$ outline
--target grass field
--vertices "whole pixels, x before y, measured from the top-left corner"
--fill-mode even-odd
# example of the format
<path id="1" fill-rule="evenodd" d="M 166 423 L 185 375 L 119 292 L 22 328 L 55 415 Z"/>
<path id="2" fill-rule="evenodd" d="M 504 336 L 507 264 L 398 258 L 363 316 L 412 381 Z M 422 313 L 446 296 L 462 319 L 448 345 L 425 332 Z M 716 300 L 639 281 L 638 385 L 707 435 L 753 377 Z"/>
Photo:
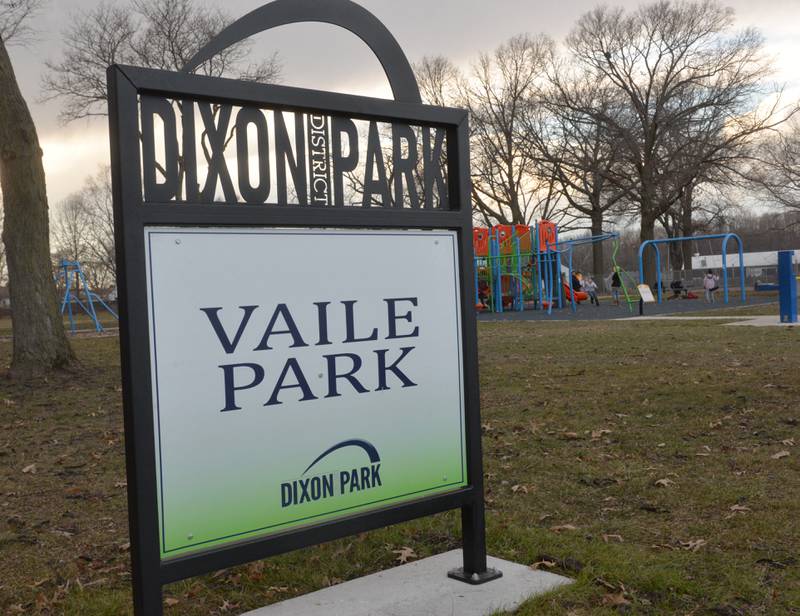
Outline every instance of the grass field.
<path id="1" fill-rule="evenodd" d="M 667 614 L 722 615 L 800 614 L 800 405 L 800 334 L 797 330 L 734 328 L 693 321 L 659 322 L 524 323 L 482 323 L 479 330 L 489 553 L 573 577 L 576 584 L 522 606 L 521 615 Z M 77 372 L 26 385 L 0 380 L 0 614 L 119 615 L 130 614 L 126 505 L 116 337 L 75 339 L 82 366 Z M 459 518 L 453 512 L 331 543 L 168 587 L 168 613 L 184 615 L 234 614 L 392 566 L 405 546 L 419 558 L 459 546 Z M 0 362 L 7 364 L 11 342 L 0 340 Z"/>
<path id="2" fill-rule="evenodd" d="M 777 317 L 779 313 L 779 307 L 777 302 L 771 303 L 752 305 L 737 305 L 735 302 L 728 306 L 722 306 L 718 308 L 686 313 L 681 313 L 681 316 L 762 316 L 769 315 Z"/>
<path id="3" fill-rule="evenodd" d="M 118 321 L 103 310 L 98 310 L 97 315 L 100 322 L 103 327 L 109 329 L 114 329 L 118 327 Z M 94 325 L 89 317 L 82 313 L 73 317 L 76 325 L 76 330 L 94 330 Z M 10 337 L 12 334 L 12 325 L 10 317 L 0 317 L 0 337 Z M 66 315 L 63 319 L 65 328 L 69 333 L 70 324 Z"/>

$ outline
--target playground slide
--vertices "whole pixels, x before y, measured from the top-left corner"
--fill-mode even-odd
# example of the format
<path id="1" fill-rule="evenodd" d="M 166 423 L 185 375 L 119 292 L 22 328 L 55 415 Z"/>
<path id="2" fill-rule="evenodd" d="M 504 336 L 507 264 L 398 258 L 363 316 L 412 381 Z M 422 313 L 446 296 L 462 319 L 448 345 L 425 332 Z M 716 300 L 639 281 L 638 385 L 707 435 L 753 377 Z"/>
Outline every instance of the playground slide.
<path id="1" fill-rule="evenodd" d="M 588 294 L 578 290 L 575 294 L 575 301 L 579 303 L 588 299 Z M 565 296 L 568 301 L 572 301 L 572 299 L 569 285 L 564 283 Z"/>

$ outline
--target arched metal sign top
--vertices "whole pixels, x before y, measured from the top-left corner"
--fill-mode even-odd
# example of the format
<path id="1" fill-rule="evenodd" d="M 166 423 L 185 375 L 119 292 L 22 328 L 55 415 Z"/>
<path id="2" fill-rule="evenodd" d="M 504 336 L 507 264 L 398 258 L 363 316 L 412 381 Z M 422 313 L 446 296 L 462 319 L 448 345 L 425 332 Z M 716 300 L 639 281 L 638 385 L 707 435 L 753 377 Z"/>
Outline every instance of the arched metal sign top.
<path id="1" fill-rule="evenodd" d="M 295 23 L 312 22 L 328 23 L 347 29 L 364 41 L 380 62 L 388 78 L 395 100 L 400 102 L 421 103 L 419 88 L 411 66 L 397 41 L 385 26 L 370 12 L 350 0 L 275 0 L 244 16 L 223 30 L 204 47 L 182 68 L 182 72 L 191 72 L 200 65 L 227 48 L 256 34 L 276 27 Z"/>

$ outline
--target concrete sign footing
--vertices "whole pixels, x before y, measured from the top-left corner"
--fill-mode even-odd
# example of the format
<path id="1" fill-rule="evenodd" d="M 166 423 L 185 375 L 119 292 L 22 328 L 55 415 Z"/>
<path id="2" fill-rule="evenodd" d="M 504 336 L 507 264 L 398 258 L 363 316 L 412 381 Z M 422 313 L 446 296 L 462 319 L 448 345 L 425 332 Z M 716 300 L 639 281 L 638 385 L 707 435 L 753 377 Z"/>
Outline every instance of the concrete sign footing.
<path id="1" fill-rule="evenodd" d="M 502 571 L 502 577 L 487 583 L 475 586 L 449 578 L 446 572 L 462 564 L 461 549 L 448 552 L 396 567 L 249 612 L 244 616 L 439 616 L 456 614 L 460 616 L 488 616 L 499 610 L 514 610 L 528 599 L 570 583 L 570 579 L 547 572 L 534 570 L 527 566 L 488 556 L 488 567 Z"/>

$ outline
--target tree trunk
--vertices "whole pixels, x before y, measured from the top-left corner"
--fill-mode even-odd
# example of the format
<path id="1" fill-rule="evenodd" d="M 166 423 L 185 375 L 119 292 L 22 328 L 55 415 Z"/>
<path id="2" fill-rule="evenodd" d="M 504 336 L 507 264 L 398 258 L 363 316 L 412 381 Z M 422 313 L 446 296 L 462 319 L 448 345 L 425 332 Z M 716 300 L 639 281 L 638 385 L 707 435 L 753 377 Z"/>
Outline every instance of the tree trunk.
<path id="1" fill-rule="evenodd" d="M 685 237 L 690 237 L 694 234 L 693 217 L 693 184 L 690 184 L 684 191 L 681 197 L 681 215 L 680 224 L 681 234 Z M 692 257 L 693 241 L 687 241 L 681 243 L 683 267 L 687 270 L 692 270 Z"/>
<path id="2" fill-rule="evenodd" d="M 593 268 L 593 273 L 594 277 L 603 277 L 606 271 L 604 260 L 604 242 L 596 242 L 592 244 Z M 593 210 L 591 218 L 591 232 L 594 237 L 603 233 L 603 211 Z"/>
<path id="3" fill-rule="evenodd" d="M 2 236 L 7 258 L 13 334 L 12 375 L 26 376 L 65 367 L 75 359 L 66 336 L 59 310 L 50 257 L 48 210 L 42 155 L 34 123 L 21 93 L 4 43 L 0 41 L 0 148 L 0 188 L 3 194 L 4 224 Z"/>

